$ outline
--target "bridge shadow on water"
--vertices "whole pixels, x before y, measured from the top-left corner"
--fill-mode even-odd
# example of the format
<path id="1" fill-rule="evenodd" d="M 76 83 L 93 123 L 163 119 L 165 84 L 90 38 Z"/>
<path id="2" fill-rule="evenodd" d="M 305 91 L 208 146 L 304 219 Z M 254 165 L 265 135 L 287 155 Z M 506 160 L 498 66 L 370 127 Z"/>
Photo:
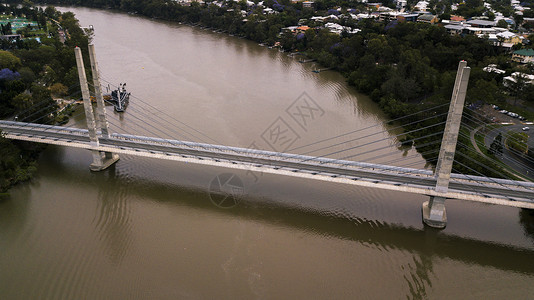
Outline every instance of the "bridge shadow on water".
<path id="1" fill-rule="evenodd" d="M 434 276 L 434 262 L 436 258 L 449 259 L 469 265 L 477 265 L 534 276 L 534 247 L 529 249 L 453 235 L 429 228 L 417 228 L 368 219 L 363 216 L 342 216 L 322 211 L 291 207 L 283 203 L 274 204 L 268 199 L 262 199 L 248 196 L 235 207 L 228 209 L 222 209 L 214 205 L 210 199 L 207 189 L 196 188 L 167 181 L 148 178 L 142 175 L 132 175 L 126 170 L 119 169 L 114 166 L 103 172 L 93 173 L 89 172 L 85 161 L 76 161 L 76 165 L 61 163 L 62 155 L 54 150 L 39 167 L 45 169 L 46 176 L 55 178 L 62 184 L 81 184 L 88 185 L 97 190 L 98 198 L 97 210 L 93 223 L 101 240 L 105 245 L 111 262 L 118 265 L 128 251 L 132 242 L 131 199 L 151 200 L 161 204 L 182 206 L 230 218 L 238 218 L 259 223 L 264 223 L 277 227 L 284 227 L 322 236 L 349 241 L 386 252 L 391 250 L 408 251 L 413 257 L 408 273 L 403 276 L 410 289 L 411 298 L 426 298 Z M 522 209 L 519 214 L 519 221 L 523 227 L 525 234 L 534 240 L 534 212 Z M 3 209 L 13 204 L 8 200 L 0 205 Z"/>
<path id="2" fill-rule="evenodd" d="M 100 211 L 96 224 L 105 232 L 107 227 L 119 227 L 122 233 L 128 231 L 128 223 L 121 214 L 127 214 L 129 208 L 123 208 L 128 203 L 119 203 L 115 201 L 126 201 L 124 196 L 130 197 L 134 195 L 142 199 L 151 199 L 157 202 L 175 204 L 208 211 L 211 213 L 263 222 L 282 227 L 288 227 L 317 234 L 355 242 L 384 249 L 389 248 L 408 251 L 421 257 L 421 267 L 426 271 L 422 273 L 418 272 L 418 276 L 427 273 L 431 268 L 431 258 L 435 256 L 459 261 L 465 263 L 493 267 L 498 269 L 534 275 L 534 250 L 447 234 L 427 227 L 420 229 L 366 219 L 362 217 L 341 217 L 324 212 L 299 209 L 271 203 L 266 199 L 256 199 L 248 197 L 238 205 L 230 209 L 222 209 L 213 205 L 206 190 L 201 190 L 129 176 L 127 181 L 114 166 L 105 171 L 98 173 L 90 173 L 85 170 L 71 169 L 63 176 L 71 178 L 85 178 L 84 182 L 98 187 L 112 184 L 117 188 L 113 191 L 108 189 L 99 191 Z M 534 239 L 534 212 L 521 209 L 519 218 L 526 234 Z"/>

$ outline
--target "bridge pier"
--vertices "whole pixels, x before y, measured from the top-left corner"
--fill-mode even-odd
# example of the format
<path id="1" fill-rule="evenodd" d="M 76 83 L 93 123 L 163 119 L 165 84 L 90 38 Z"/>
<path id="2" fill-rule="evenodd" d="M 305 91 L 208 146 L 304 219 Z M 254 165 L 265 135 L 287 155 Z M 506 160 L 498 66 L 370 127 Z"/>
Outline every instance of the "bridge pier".
<path id="1" fill-rule="evenodd" d="M 84 107 L 88 129 L 91 144 L 98 148 L 99 142 L 97 134 L 97 128 L 94 114 L 91 102 L 85 70 L 81 50 L 79 47 L 75 47 L 75 52 L 78 71 L 82 94 Z M 91 65 L 95 88 L 95 97 L 97 101 L 98 124 L 103 136 L 109 137 L 108 123 L 106 118 L 104 102 L 100 88 L 99 75 L 96 62 L 96 58 L 94 52 L 94 45 L 89 45 Z M 93 159 L 93 161 L 90 165 L 90 171 L 100 171 L 104 170 L 119 160 L 119 156 L 110 152 L 105 152 L 97 150 L 91 150 Z"/>
<path id="2" fill-rule="evenodd" d="M 437 197 L 431 196 L 429 201 L 425 201 L 422 206 L 422 215 L 424 223 L 429 226 L 435 228 L 441 229 L 446 227 L 447 221 L 446 211 L 445 204 L 445 198 L 441 197 Z"/>
<path id="3" fill-rule="evenodd" d="M 455 153 L 465 100 L 470 71 L 466 61 L 461 61 L 459 64 L 451 99 L 449 110 L 435 172 L 436 182 L 435 191 L 443 194 L 448 192 L 450 178 L 454 160 Z M 438 196 L 431 196 L 429 201 L 424 202 L 422 206 L 422 215 L 424 224 L 436 228 L 445 228 L 447 221 L 445 206 L 445 198 Z"/>
<path id="4" fill-rule="evenodd" d="M 90 170 L 93 171 L 101 171 L 106 169 L 112 165 L 119 160 L 119 155 L 109 152 L 103 152 L 95 150 L 92 150 L 93 161 L 90 165 Z"/>

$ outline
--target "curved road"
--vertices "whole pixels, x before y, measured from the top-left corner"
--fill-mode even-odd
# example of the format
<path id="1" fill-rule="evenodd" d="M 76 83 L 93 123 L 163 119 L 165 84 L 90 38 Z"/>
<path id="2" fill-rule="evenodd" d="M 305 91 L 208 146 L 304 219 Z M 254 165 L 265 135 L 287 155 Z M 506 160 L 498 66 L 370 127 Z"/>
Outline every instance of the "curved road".
<path id="1" fill-rule="evenodd" d="M 503 145 L 503 151 L 502 155 L 498 156 L 501 161 L 524 176 L 529 178 L 530 180 L 534 180 L 534 159 L 520 157 L 519 155 L 513 153 Z M 521 124 L 516 125 L 510 125 L 496 128 L 492 130 L 487 133 L 484 139 L 484 145 L 489 149 L 490 146 L 499 133 L 502 133 L 503 137 L 503 143 L 507 133 L 510 131 L 521 132 L 525 132 L 530 136 L 531 129 L 534 133 L 534 126 L 530 125 L 532 126 Z M 534 139 L 528 139 L 529 148 L 534 146 Z M 531 127 L 530 131 L 524 131 L 521 129 L 525 127 Z"/>

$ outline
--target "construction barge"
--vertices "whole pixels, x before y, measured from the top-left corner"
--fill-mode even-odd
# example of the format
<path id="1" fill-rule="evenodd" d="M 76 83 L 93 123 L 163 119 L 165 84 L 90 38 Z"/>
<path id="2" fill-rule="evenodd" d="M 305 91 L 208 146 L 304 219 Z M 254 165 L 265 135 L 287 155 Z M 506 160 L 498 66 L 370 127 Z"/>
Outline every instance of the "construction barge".
<path id="1" fill-rule="evenodd" d="M 104 99 L 108 104 L 113 105 L 116 112 L 124 112 L 127 107 L 129 103 L 130 93 L 126 91 L 126 83 L 120 83 L 117 89 L 112 91 L 111 92 L 110 94 L 105 96 Z M 108 89 L 109 91 L 109 86 Z"/>

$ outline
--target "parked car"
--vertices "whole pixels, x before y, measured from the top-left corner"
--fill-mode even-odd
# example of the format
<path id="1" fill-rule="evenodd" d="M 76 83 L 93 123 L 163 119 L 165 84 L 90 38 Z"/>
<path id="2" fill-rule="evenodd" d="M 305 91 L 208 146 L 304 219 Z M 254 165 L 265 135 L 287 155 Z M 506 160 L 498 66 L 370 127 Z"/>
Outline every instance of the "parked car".
<path id="1" fill-rule="evenodd" d="M 529 131 L 530 128 L 528 127 L 523 127 L 522 130 L 525 131 Z"/>

